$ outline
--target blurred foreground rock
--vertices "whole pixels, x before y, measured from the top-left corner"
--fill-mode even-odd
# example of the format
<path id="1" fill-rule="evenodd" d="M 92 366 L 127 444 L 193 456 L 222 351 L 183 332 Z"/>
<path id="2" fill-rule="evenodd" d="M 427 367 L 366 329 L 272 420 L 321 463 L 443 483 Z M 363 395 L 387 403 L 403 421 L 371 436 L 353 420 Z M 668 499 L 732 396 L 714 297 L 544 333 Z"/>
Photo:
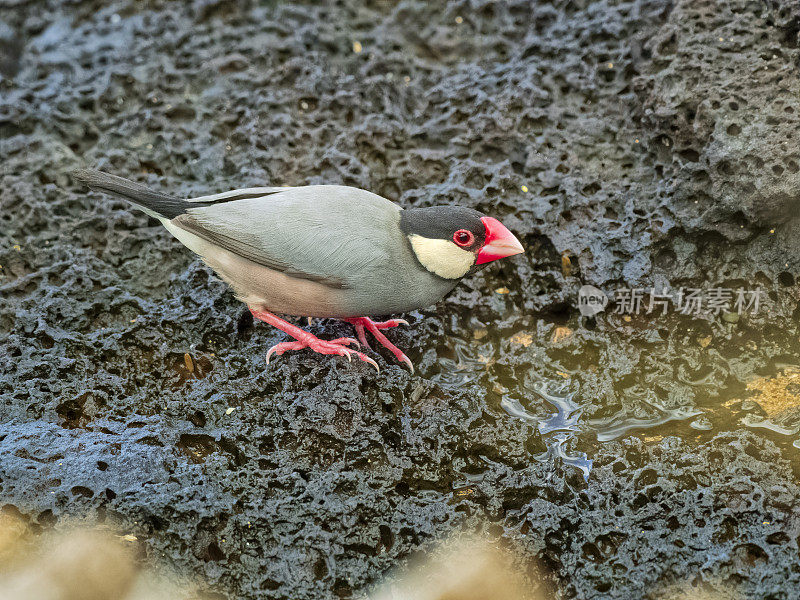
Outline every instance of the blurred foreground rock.
<path id="1" fill-rule="evenodd" d="M 547 596 L 532 591 L 540 586 L 535 583 L 538 574 L 535 569 L 523 569 L 518 558 L 515 562 L 512 554 L 494 547 L 485 540 L 471 539 L 454 539 L 414 562 L 408 571 L 395 574 L 382 588 L 370 596 L 370 600 L 543 600 Z M 530 573 L 530 578 L 523 575 L 526 571 Z"/>
<path id="2" fill-rule="evenodd" d="M 187 600 L 204 598 L 187 587 L 181 587 L 140 568 L 131 545 L 107 532 L 91 529 L 74 528 L 41 536 L 33 536 L 23 522 L 6 514 L 0 515 L 0 600 Z"/>

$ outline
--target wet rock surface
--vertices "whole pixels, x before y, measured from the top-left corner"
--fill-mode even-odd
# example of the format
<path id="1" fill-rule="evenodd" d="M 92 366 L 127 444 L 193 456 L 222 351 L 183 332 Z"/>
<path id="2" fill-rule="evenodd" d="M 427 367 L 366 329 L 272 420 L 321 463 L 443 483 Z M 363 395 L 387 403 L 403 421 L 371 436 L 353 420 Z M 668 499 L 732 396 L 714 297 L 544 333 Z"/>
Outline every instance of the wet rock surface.
<path id="1" fill-rule="evenodd" d="M 389 570 L 455 528 L 486 530 L 553 571 L 544 587 L 575 598 L 636 598 L 673 589 L 731 588 L 747 598 L 784 598 L 800 579 L 797 461 L 792 441 L 800 428 L 796 383 L 783 372 L 798 363 L 796 204 L 798 200 L 798 10 L 791 2 L 525 2 L 346 2 L 317 5 L 212 1 L 85 3 L 0 1 L 0 423 L 0 505 L 44 529 L 71 517 L 99 520 L 135 534 L 142 553 L 207 581 L 211 596 L 338 599 L 359 595 Z M 252 319 L 213 275 L 151 219 L 116 200 L 84 192 L 68 175 L 80 166 L 93 166 L 181 194 L 205 194 L 240 186 L 340 183 L 367 188 L 409 206 L 452 202 L 472 206 L 501 218 L 528 246 L 527 254 L 479 272 L 437 307 L 410 315 L 411 326 L 389 333 L 418 366 L 415 376 L 384 359 L 379 377 L 367 366 L 303 353 L 285 355 L 266 368 L 263 354 L 283 337 Z M 577 313 L 575 295 L 583 282 L 611 291 L 617 285 L 761 286 L 767 293 L 763 311 L 740 318 L 603 314 L 588 320 Z M 347 325 L 321 321 L 313 327 L 324 336 L 351 335 Z M 769 401 L 777 385 L 789 401 Z"/>

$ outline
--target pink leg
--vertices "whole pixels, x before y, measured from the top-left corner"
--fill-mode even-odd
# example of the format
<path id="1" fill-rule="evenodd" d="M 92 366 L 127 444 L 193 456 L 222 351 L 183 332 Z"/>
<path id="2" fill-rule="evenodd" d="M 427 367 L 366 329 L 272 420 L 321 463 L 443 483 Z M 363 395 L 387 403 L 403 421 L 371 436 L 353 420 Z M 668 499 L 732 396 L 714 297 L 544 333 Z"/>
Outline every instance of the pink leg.
<path id="1" fill-rule="evenodd" d="M 363 361 L 367 362 L 379 370 L 377 363 L 363 353 L 345 347 L 353 343 L 358 344 L 357 340 L 350 338 L 338 338 L 330 341 L 322 340 L 310 333 L 266 311 L 260 311 L 249 308 L 254 317 L 271 325 L 293 337 L 296 341 L 279 343 L 270 348 L 267 353 L 267 365 L 272 354 L 280 355 L 287 351 L 308 348 L 315 352 L 322 354 L 334 354 L 344 356 L 352 361 L 351 354 L 355 354 Z"/>
<path id="2" fill-rule="evenodd" d="M 408 325 L 408 322 L 402 319 L 392 319 L 382 322 L 375 322 L 367 317 L 357 317 L 353 318 L 342 319 L 354 326 L 359 341 L 369 349 L 369 346 L 366 340 L 365 330 L 370 332 L 380 344 L 393 353 L 397 360 L 407 365 L 413 374 L 414 370 L 413 365 L 409 358 L 398 348 L 388 340 L 388 338 L 379 330 L 395 327 L 401 324 Z"/>

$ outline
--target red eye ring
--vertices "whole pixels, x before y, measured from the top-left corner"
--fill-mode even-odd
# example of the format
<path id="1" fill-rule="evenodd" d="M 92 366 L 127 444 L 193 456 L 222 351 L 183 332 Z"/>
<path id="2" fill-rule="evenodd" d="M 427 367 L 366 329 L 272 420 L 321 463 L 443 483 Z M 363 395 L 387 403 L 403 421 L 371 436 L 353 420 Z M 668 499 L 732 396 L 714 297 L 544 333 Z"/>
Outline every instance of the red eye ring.
<path id="1" fill-rule="evenodd" d="M 473 244 L 474 240 L 474 235 L 469 231 L 464 229 L 460 229 L 453 234 L 453 241 L 458 245 L 462 247 L 467 247 Z"/>

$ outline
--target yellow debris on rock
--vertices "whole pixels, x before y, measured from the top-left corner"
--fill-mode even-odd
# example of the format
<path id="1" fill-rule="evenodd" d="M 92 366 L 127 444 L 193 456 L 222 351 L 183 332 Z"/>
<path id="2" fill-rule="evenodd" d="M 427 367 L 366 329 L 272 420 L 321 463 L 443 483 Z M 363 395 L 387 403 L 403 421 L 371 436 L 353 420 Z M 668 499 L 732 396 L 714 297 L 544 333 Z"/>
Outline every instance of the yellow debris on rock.
<path id="1" fill-rule="evenodd" d="M 800 390 L 800 369 L 789 368 L 774 377 L 759 377 L 749 382 L 745 388 L 749 391 L 759 392 L 752 399 L 763 409 L 769 418 L 779 416 L 790 409 L 800 405 L 800 392 L 795 390 Z"/>
<path id="2" fill-rule="evenodd" d="M 551 338 L 552 343 L 557 344 L 569 337 L 573 334 L 573 330 L 568 327 L 556 327 Z"/>
<path id="3" fill-rule="evenodd" d="M 571 276 L 572 272 L 572 264 L 569 256 L 566 252 L 561 255 L 561 261 L 562 275 L 566 278 Z"/>
<path id="4" fill-rule="evenodd" d="M 520 345 L 524 347 L 527 347 L 531 345 L 533 341 L 533 337 L 530 333 L 524 332 L 520 332 L 513 335 L 509 340 L 514 344 Z"/>

